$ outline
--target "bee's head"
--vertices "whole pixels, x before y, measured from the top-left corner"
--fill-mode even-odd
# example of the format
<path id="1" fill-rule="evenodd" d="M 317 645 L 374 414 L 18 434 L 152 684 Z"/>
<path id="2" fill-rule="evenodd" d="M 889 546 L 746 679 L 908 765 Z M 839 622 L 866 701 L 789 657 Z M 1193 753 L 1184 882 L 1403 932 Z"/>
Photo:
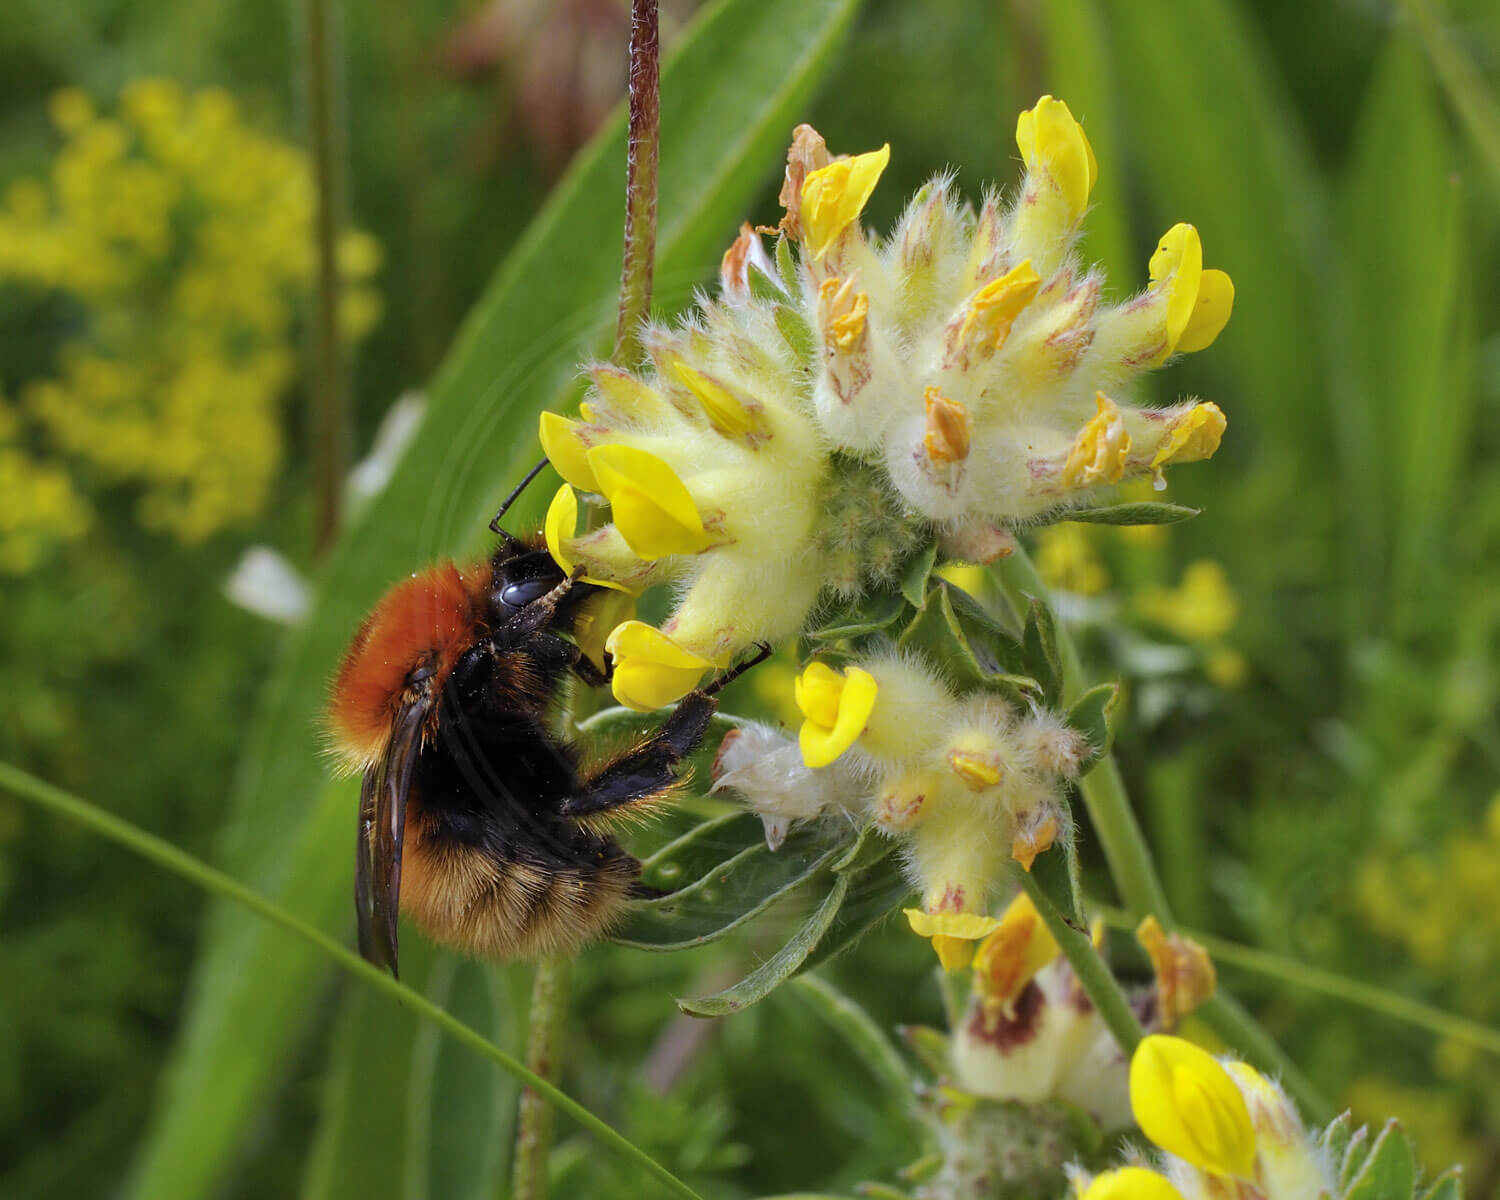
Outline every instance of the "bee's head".
<path id="1" fill-rule="evenodd" d="M 511 621 L 531 605 L 544 597 L 565 580 L 566 575 L 544 547 L 535 546 L 519 540 L 511 540 L 503 544 L 494 557 L 489 603 L 496 624 L 503 625 Z M 580 603 L 598 590 L 594 584 L 577 583 L 557 607 L 555 619 L 548 624 L 570 625 L 572 615 Z"/>

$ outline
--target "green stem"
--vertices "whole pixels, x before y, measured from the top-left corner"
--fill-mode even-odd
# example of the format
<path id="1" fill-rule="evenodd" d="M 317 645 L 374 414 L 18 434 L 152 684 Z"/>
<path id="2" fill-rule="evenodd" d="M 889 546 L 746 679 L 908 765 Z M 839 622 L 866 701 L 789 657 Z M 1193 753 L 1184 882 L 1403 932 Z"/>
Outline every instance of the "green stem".
<path id="1" fill-rule="evenodd" d="M 1107 753 L 1081 782 L 1082 795 L 1112 877 L 1133 922 L 1153 913 L 1165 929 L 1172 931 L 1174 920 L 1144 836 L 1132 808 L 1114 757 Z M 1196 1013 L 1228 1043 L 1239 1049 L 1255 1066 L 1278 1075 L 1309 1118 L 1326 1122 L 1331 1107 L 1290 1058 L 1239 1004 L 1221 993 L 1201 1006 Z M 997 563 L 995 574 L 1019 617 L 1024 618 L 1032 598 L 1047 600 L 1048 591 L 1023 548 Z M 1057 643 L 1063 666 L 1065 700 L 1075 697 L 1085 688 L 1081 658 L 1067 628 L 1058 624 Z"/>
<path id="2" fill-rule="evenodd" d="M 1071 926 L 1053 904 L 1032 874 L 1017 867 L 1020 882 L 1067 959 L 1084 990 L 1128 1058 L 1145 1034 L 1116 978 L 1095 948 L 1088 936 Z"/>
<path id="3" fill-rule="evenodd" d="M 653 281 L 655 250 L 660 103 L 658 6 L 656 0 L 633 0 L 630 50 L 628 150 L 627 155 L 627 199 L 618 322 L 612 361 L 627 366 L 640 356 L 638 330 L 649 310 Z"/>
<path id="4" fill-rule="evenodd" d="M 528 1068 L 541 1078 L 555 1080 L 559 1067 L 559 1053 L 571 978 L 571 960 L 563 957 L 552 957 L 537 963 L 532 989 L 526 1061 Z M 546 1200 L 549 1182 L 548 1165 L 553 1129 L 553 1112 L 543 1095 L 529 1086 L 521 1093 L 512 1178 L 513 1200 Z"/>
<path id="5" fill-rule="evenodd" d="M 1482 1024 L 1364 982 L 1262 950 L 1194 931 L 1179 931 L 1201 944 L 1217 964 L 1225 964 L 1298 988 L 1348 1003 L 1500 1056 L 1500 1031 Z M 1133 919 L 1121 910 L 1104 908 L 1099 914 L 1111 926 L 1130 929 Z"/>
<path id="6" fill-rule="evenodd" d="M 315 544 L 321 549 L 332 543 L 340 521 L 344 477 L 348 397 L 339 327 L 340 283 L 337 259 L 337 228 L 342 206 L 340 191 L 337 80 L 333 46 L 338 0 L 305 0 L 306 82 L 309 134 L 316 189 L 315 236 L 316 262 L 315 308 L 312 334 L 314 363 L 312 392 L 315 492 Z"/>
<path id="7" fill-rule="evenodd" d="M 314 926 L 236 880 L 152 834 L 11 765 L 0 762 L 0 787 L 102 836 L 210 892 L 233 901 L 310 943 L 331 961 L 367 985 L 390 996 L 474 1052 L 491 1061 L 532 1088 L 608 1146 L 659 1180 L 672 1194 L 694 1200 L 703 1200 L 695 1191 L 617 1131 L 566 1094 L 423 996 L 368 962 Z"/>
<path id="8" fill-rule="evenodd" d="M 1080 782 L 1084 802 L 1110 871 L 1126 907 L 1140 916 L 1153 912 L 1165 928 L 1171 929 L 1172 920 L 1164 890 L 1154 868 L 1147 844 L 1131 805 L 1113 755 L 1106 755 Z M 1050 593 L 1025 551 L 1020 547 L 997 565 L 996 574 L 1020 619 L 1024 620 L 1032 597 L 1047 602 Z M 1084 675 L 1078 650 L 1066 628 L 1058 624 L 1057 642 L 1063 668 L 1065 701 L 1070 701 L 1084 690 Z"/>

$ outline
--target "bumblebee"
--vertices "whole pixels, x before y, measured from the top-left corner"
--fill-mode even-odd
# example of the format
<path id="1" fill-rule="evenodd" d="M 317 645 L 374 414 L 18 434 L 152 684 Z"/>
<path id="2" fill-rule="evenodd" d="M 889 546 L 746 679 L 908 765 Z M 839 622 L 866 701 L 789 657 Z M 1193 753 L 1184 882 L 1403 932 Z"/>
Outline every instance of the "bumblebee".
<path id="1" fill-rule="evenodd" d="M 577 749 L 551 732 L 548 714 L 570 672 L 591 686 L 608 680 L 568 637 L 603 589 L 563 573 L 539 537 L 515 538 L 499 526 L 506 509 L 544 466 L 545 459 L 516 488 L 489 526 L 502 540 L 491 557 L 463 568 L 449 561 L 408 577 L 389 591 L 355 633 L 333 687 L 328 719 L 338 754 L 362 774 L 354 895 L 361 954 L 398 974 L 397 914 L 402 909 L 434 939 L 480 956 L 499 959 L 569 952 L 608 930 L 632 898 L 658 894 L 640 884 L 640 864 L 601 827 L 620 815 L 638 815 L 679 788 L 681 764 L 702 741 L 717 705 L 714 693 L 752 662 L 728 672 L 709 688 L 691 692 L 654 734 L 604 762 L 585 768 Z"/>

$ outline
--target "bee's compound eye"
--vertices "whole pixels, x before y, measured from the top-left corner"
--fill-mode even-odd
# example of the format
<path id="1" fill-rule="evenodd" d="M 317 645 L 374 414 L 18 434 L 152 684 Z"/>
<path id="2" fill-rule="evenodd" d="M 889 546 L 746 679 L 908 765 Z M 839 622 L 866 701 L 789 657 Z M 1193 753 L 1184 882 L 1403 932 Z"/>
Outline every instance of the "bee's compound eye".
<path id="1" fill-rule="evenodd" d="M 499 601 L 507 607 L 519 610 L 550 592 L 555 582 L 544 578 L 538 578 L 509 583 L 499 590 Z"/>

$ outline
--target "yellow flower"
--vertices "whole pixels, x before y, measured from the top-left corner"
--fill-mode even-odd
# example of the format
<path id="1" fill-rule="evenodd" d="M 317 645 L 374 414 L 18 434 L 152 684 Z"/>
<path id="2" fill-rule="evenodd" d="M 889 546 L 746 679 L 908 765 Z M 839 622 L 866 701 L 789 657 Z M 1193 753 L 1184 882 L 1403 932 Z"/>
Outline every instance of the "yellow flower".
<path id="1" fill-rule="evenodd" d="M 1208 459 L 1217 451 L 1228 422 L 1220 408 L 1211 402 L 1201 402 L 1178 418 L 1169 426 L 1167 435 L 1156 452 L 1151 464 L 1154 470 L 1170 462 L 1187 462 Z"/>
<path id="2" fill-rule="evenodd" d="M 1130 1166 L 1105 1172 L 1097 1176 L 1082 1193 L 1080 1200 L 1182 1200 L 1182 1195 L 1165 1177 L 1143 1167 Z"/>
<path id="3" fill-rule="evenodd" d="M 1075 219 L 1083 213 L 1097 178 L 1098 167 L 1091 147 L 1081 125 L 1072 115 L 1066 103 L 1044 94 L 1033 108 L 1019 115 L 1016 132 L 1016 141 L 1028 171 L 1044 170 L 1061 194 Z"/>
<path id="4" fill-rule="evenodd" d="M 1211 641 L 1223 636 L 1236 624 L 1238 617 L 1237 597 L 1222 566 L 1211 560 L 1197 560 L 1185 569 L 1181 585 L 1174 589 L 1155 587 L 1141 592 L 1136 603 L 1141 614 L 1188 641 Z"/>
<path id="5" fill-rule="evenodd" d="M 986 1005 L 1009 1008 L 1039 970 L 1057 958 L 1061 949 L 1026 892 L 1021 891 L 1010 904 L 996 926 L 980 943 L 973 960 L 975 986 Z"/>
<path id="6" fill-rule="evenodd" d="M 804 242 L 815 261 L 821 259 L 851 224 L 858 219 L 889 161 L 890 149 L 888 143 L 879 150 L 834 161 L 808 174 L 802 185 L 800 218 L 804 231 Z"/>
<path id="7" fill-rule="evenodd" d="M 598 493 L 602 490 L 587 460 L 588 449 L 578 435 L 580 423 L 549 411 L 543 411 L 539 421 L 539 437 L 544 453 L 558 473 L 573 486 L 584 492 Z"/>
<path id="8" fill-rule="evenodd" d="M 920 936 L 930 939 L 945 971 L 959 970 L 969 965 L 973 958 L 976 943 L 994 931 L 1001 923 L 994 918 L 981 913 L 967 912 L 930 913 L 920 909 L 908 908 L 903 910 L 912 930 Z"/>
<path id="9" fill-rule="evenodd" d="M 613 522 L 631 549 L 647 562 L 672 554 L 695 555 L 713 544 L 688 489 L 668 464 L 647 451 L 621 444 L 605 444 L 586 451 L 585 460 L 611 506 Z"/>
<path id="10" fill-rule="evenodd" d="M 1150 282 L 1155 285 L 1164 283 L 1167 297 L 1166 346 L 1158 361 L 1175 352 L 1193 352 L 1210 346 L 1225 326 L 1231 315 L 1234 295 L 1233 283 L 1224 271 L 1203 269 L 1201 240 L 1195 226 L 1180 222 L 1164 234 L 1148 265 Z"/>
<path id="11" fill-rule="evenodd" d="M 1117 406 L 1102 391 L 1096 393 L 1097 411 L 1075 438 L 1062 472 L 1064 486 L 1079 488 L 1101 483 L 1118 483 L 1123 476 L 1131 445 L 1131 437 L 1126 429 Z"/>
<path id="12" fill-rule="evenodd" d="M 741 437 L 764 432 L 758 418 L 726 387 L 674 356 L 670 361 L 673 373 L 700 403 L 714 427 L 726 436 Z"/>
<path id="13" fill-rule="evenodd" d="M 1016 319 L 1035 297 L 1043 281 L 1027 259 L 1003 275 L 980 288 L 968 303 L 958 335 L 960 343 L 991 354 L 1003 346 Z"/>
<path id="14" fill-rule="evenodd" d="M 864 731 L 877 697 L 878 685 L 871 674 L 858 667 L 851 667 L 843 674 L 820 662 L 813 662 L 795 679 L 794 688 L 796 702 L 804 718 L 798 738 L 805 765 L 811 768 L 826 767 L 848 749 Z"/>
<path id="15" fill-rule="evenodd" d="M 630 620 L 616 626 L 605 641 L 605 647 L 615 662 L 611 691 L 621 704 L 637 711 L 650 711 L 672 703 L 691 691 L 706 672 L 717 664 L 684 648 L 657 629 L 637 620 Z"/>
<path id="16" fill-rule="evenodd" d="M 580 611 L 573 628 L 573 636 L 586 659 L 602 672 L 606 669 L 606 643 L 614 630 L 634 615 L 636 598 L 624 589 L 608 591 L 590 599 Z"/>
<path id="17" fill-rule="evenodd" d="M 1207 1052 L 1181 1038 L 1157 1034 L 1143 1038 L 1132 1058 L 1129 1081 L 1132 1110 L 1143 1133 L 1164 1150 L 1201 1169 L 1218 1174 L 1249 1179 L 1255 1162 L 1255 1134 L 1244 1098 L 1228 1072 Z"/>

